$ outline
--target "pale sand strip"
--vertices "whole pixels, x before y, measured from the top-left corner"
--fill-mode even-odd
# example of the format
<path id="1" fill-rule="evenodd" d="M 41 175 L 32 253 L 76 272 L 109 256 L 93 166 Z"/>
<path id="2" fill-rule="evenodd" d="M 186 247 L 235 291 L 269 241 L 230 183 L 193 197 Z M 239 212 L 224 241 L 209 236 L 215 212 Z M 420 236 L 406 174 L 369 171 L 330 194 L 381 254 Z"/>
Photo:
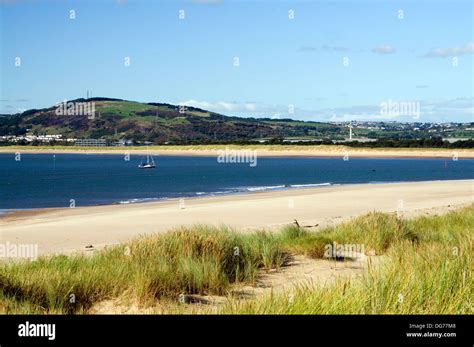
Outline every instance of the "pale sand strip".
<path id="1" fill-rule="evenodd" d="M 256 150 L 259 157 L 343 157 L 347 154 L 350 157 L 385 158 L 474 158 L 474 149 L 434 149 L 414 148 L 410 149 L 404 148 L 354 148 L 343 146 L 283 146 L 281 150 L 277 147 L 267 146 L 243 146 L 231 145 L 227 147 L 231 150 Z M 22 153 L 36 154 L 40 153 L 49 154 L 57 154 L 61 153 L 76 154 L 116 154 L 123 155 L 127 153 L 138 155 L 142 155 L 148 153 L 154 155 L 191 156 L 215 156 L 219 155 L 219 150 L 225 150 L 226 146 L 220 146 L 213 149 L 206 146 L 197 146 L 194 148 L 188 148 L 185 146 L 168 147 L 164 146 L 160 147 L 153 147 L 148 150 L 143 147 L 107 147 L 107 149 L 67 147 L 41 147 L 37 148 L 16 146 L 17 147 L 0 147 L 0 153 L 8 153 L 13 154 L 17 152 Z"/>
<path id="2" fill-rule="evenodd" d="M 396 211 L 399 200 L 403 200 L 405 212 L 436 207 L 456 206 L 473 202 L 473 194 L 474 180 L 460 180 L 458 181 L 444 181 L 405 183 L 353 185 L 279 191 L 232 196 L 186 199 L 186 209 L 180 209 L 178 201 L 157 202 L 131 205 L 120 205 L 66 209 L 56 209 L 28 216 L 0 220 L 0 242 L 38 244 L 40 254 L 47 254 L 77 250 L 83 250 L 86 245 L 101 246 L 126 241 L 141 234 L 167 231 L 179 225 L 190 225 L 200 223 L 219 225 L 223 224 L 242 229 L 261 227 L 273 227 L 289 223 L 296 219 L 303 225 L 324 225 L 374 210 L 388 212 Z"/>

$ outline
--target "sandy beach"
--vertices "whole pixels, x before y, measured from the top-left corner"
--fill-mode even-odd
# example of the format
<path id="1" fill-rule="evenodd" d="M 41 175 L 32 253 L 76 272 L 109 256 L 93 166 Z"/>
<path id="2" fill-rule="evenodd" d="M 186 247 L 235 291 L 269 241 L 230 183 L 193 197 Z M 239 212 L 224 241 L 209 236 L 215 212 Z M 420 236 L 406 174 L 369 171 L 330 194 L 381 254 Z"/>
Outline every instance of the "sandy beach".
<path id="1" fill-rule="evenodd" d="M 46 153 L 57 154 L 61 153 L 76 154 L 123 154 L 127 153 L 141 155 L 145 154 L 160 155 L 187 156 L 218 156 L 220 151 L 227 148 L 231 150 L 248 150 L 257 151 L 257 155 L 261 157 L 345 157 L 343 156 L 354 157 L 387 158 L 474 158 L 474 150 L 470 149 L 437 149 L 429 148 L 425 149 L 421 148 L 358 148 L 343 146 L 329 146 L 271 145 L 197 145 L 195 146 L 151 146 L 148 150 L 144 147 L 108 147 L 104 148 L 96 147 L 91 148 L 67 146 L 49 147 L 18 146 L 0 147 L 0 153 L 27 153 L 31 154 Z"/>
<path id="2" fill-rule="evenodd" d="M 186 199 L 184 205 L 177 200 L 126 205 L 116 205 L 37 210 L 9 215 L 0 219 L 0 242 L 31 244 L 38 244 L 39 254 L 66 253 L 78 250 L 85 250 L 86 246 L 93 245 L 96 249 L 107 245 L 119 243 L 144 234 L 164 232 L 181 225 L 206 224 L 218 225 L 223 224 L 243 230 L 251 230 L 257 228 L 272 228 L 291 223 L 296 219 L 301 225 L 316 228 L 320 228 L 371 211 L 394 212 L 398 210 L 405 216 L 424 214 L 433 209 L 438 210 L 453 208 L 473 202 L 474 180 L 460 180 L 458 181 L 444 181 L 378 184 L 363 184 L 287 190 L 227 196 Z"/>

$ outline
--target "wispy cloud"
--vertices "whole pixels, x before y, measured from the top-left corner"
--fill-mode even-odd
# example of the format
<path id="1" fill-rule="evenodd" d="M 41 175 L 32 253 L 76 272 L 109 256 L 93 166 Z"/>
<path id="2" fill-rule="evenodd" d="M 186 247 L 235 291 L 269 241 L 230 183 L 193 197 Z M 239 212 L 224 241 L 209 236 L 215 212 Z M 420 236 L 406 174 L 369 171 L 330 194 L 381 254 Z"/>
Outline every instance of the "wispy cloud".
<path id="1" fill-rule="evenodd" d="M 384 45 L 378 45 L 370 51 L 374 52 L 372 53 L 383 54 L 391 54 L 396 52 L 396 49 L 390 45 L 386 44 L 382 44 Z"/>
<path id="2" fill-rule="evenodd" d="M 318 50 L 319 49 L 315 46 L 303 46 L 299 47 L 298 51 L 303 52 L 313 52 Z"/>
<path id="3" fill-rule="evenodd" d="M 326 51 L 348 51 L 348 48 L 346 47 L 341 46 L 337 46 L 323 45 L 321 48 Z"/>
<path id="4" fill-rule="evenodd" d="M 238 102 L 218 101 L 214 102 L 195 100 L 191 99 L 177 103 L 180 105 L 191 106 L 227 115 L 244 117 L 269 118 L 284 118 L 309 119 L 313 115 L 313 111 L 299 108 L 295 105 L 291 104 L 285 105 L 271 105 L 255 102 Z"/>
<path id="5" fill-rule="evenodd" d="M 391 113 L 389 114 L 381 112 L 381 104 L 389 101 L 382 99 L 380 104 L 376 105 L 355 106 L 322 110 L 318 111 L 320 112 L 333 115 L 328 120 L 335 121 L 362 120 L 372 120 L 376 121 L 389 120 L 414 122 L 412 121 L 429 122 L 449 122 L 455 119 L 461 122 L 472 122 L 474 115 L 474 98 L 468 97 L 445 100 L 425 100 L 421 101 L 409 100 L 395 100 L 390 102 L 397 104 L 419 102 L 420 110 L 419 118 L 414 116 L 401 113 Z"/>
<path id="6" fill-rule="evenodd" d="M 434 49 L 423 55 L 423 57 L 443 57 L 456 56 L 468 54 L 474 54 L 474 42 L 470 42 L 465 45 L 461 46 L 445 48 L 438 48 Z"/>
<path id="7" fill-rule="evenodd" d="M 327 45 L 325 44 L 321 46 L 316 46 L 308 45 L 300 46 L 298 50 L 301 52 L 316 52 L 314 51 L 339 52 L 347 51 L 350 49 L 349 48 L 342 46 L 337 46 Z"/>
<path id="8" fill-rule="evenodd" d="M 182 101 L 179 105 L 192 106 L 228 115 L 247 117 L 290 118 L 294 119 L 320 121 L 348 121 L 352 120 L 369 121 L 394 121 L 411 122 L 415 121 L 426 122 L 449 122 L 453 119 L 462 122 L 470 122 L 474 117 L 474 98 L 467 97 L 445 100 L 391 100 L 381 100 L 378 104 L 358 105 L 317 109 L 310 109 L 298 107 L 298 105 L 269 105 L 253 102 L 231 102 L 221 101 L 215 102 L 192 100 Z M 402 104 L 418 103 L 420 114 L 415 117 L 411 114 L 405 114 L 401 112 L 387 113 L 382 111 L 381 103 L 387 103 Z"/>
<path id="9" fill-rule="evenodd" d="M 252 113 L 262 113 L 266 112 L 273 113 L 277 110 L 273 107 L 262 104 L 252 102 L 238 103 L 240 102 L 217 101 L 218 102 L 203 101 L 191 99 L 177 103 L 180 105 L 189 106 L 205 109 L 215 112 L 226 113 L 226 112 L 233 113 L 239 112 Z"/>

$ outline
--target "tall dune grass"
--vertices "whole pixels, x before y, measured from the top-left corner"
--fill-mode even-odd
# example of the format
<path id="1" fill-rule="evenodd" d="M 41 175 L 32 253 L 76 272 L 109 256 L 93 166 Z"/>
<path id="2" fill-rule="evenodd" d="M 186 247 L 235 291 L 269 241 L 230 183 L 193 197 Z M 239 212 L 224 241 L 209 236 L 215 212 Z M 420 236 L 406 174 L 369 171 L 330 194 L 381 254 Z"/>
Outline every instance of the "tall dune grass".
<path id="1" fill-rule="evenodd" d="M 285 263 L 285 255 L 278 246 L 275 238 L 269 234 L 261 232 L 249 235 L 243 235 L 232 231 L 225 227 L 196 226 L 192 228 L 182 228 L 164 235 L 143 237 L 129 243 L 102 251 L 92 256 L 86 255 L 41 257 L 37 261 L 1 264 L 0 269 L 0 309 L 7 312 L 19 309 L 29 312 L 62 312 L 67 313 L 82 312 L 90 308 L 93 303 L 128 293 L 142 302 L 163 298 L 177 299 L 180 294 L 209 294 L 224 295 L 232 283 L 239 282 L 253 283 L 260 268 L 277 268 Z"/>
<path id="2" fill-rule="evenodd" d="M 178 229 L 165 234 L 142 237 L 125 244 L 108 248 L 89 256 L 84 255 L 43 257 L 31 262 L 0 262 L 0 313 L 86 313 L 95 303 L 124 296 L 145 305 L 164 299 L 177 302 L 181 294 L 208 294 L 228 296 L 228 303 L 219 310 L 223 313 L 292 313 L 315 314 L 336 313 L 473 313 L 472 299 L 473 293 L 472 263 L 474 226 L 474 205 L 467 208 L 437 217 L 421 217 L 410 221 L 399 220 L 393 215 L 374 212 L 320 232 L 313 232 L 291 225 L 275 233 L 261 232 L 243 234 L 224 227 L 198 226 Z M 235 283 L 251 284 L 257 280 L 260 271 L 274 269 L 285 265 L 293 254 L 303 254 L 316 258 L 324 257 L 324 246 L 334 242 L 363 244 L 366 252 L 384 255 L 385 261 L 379 266 L 370 266 L 367 274 L 361 279 L 339 281 L 329 288 L 304 286 L 286 294 L 241 301 L 234 299 L 229 293 Z"/>
<path id="3" fill-rule="evenodd" d="M 388 222 L 390 217 L 373 215 L 366 219 L 367 226 L 372 225 L 375 229 L 369 231 L 365 237 L 351 233 L 362 225 L 362 219 L 358 218 L 358 226 L 350 229 L 348 224 L 335 228 L 331 233 L 335 236 L 352 240 L 361 238 L 366 242 L 374 242 L 373 245 L 386 246 L 387 240 L 391 240 L 385 254 L 386 260 L 378 267 L 369 267 L 368 273 L 360 280 L 340 280 L 332 287 L 310 286 L 301 286 L 290 292 L 250 301 L 231 301 L 219 312 L 229 314 L 473 314 L 474 283 L 472 274 L 473 260 L 474 208 L 472 206 L 463 210 L 436 217 L 423 217 L 403 222 L 401 227 L 392 219 L 390 231 L 386 230 L 388 223 L 374 224 L 370 222 L 384 217 Z"/>
<path id="4" fill-rule="evenodd" d="M 399 219 L 395 215 L 376 212 L 372 212 L 365 215 L 358 217 L 347 223 L 344 223 L 335 227 L 327 228 L 324 232 L 316 233 L 311 233 L 293 226 L 285 228 L 282 233 L 284 244 L 288 250 L 315 258 L 323 258 L 324 254 L 324 249 L 326 245 L 335 243 L 340 244 L 357 244 L 364 245 L 365 253 L 373 255 L 379 255 L 384 253 L 388 248 L 391 245 L 402 240 L 416 241 L 417 237 L 410 225 Z"/>

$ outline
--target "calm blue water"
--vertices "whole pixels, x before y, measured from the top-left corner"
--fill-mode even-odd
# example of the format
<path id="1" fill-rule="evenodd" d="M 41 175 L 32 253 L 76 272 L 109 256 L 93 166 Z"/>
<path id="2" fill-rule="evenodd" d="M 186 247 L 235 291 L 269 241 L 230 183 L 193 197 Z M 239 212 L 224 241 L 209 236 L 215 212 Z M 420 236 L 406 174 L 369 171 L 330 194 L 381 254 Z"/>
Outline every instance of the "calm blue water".
<path id="1" fill-rule="evenodd" d="M 258 158 L 258 166 L 252 167 L 247 164 L 219 164 L 215 157 L 156 156 L 157 169 L 151 170 L 141 170 L 137 168 L 142 156 L 134 155 L 126 162 L 123 155 L 47 154 L 22 154 L 21 161 L 15 161 L 14 154 L 0 154 L 0 210 L 48 207 L 68 207 L 71 199 L 75 200 L 76 206 L 122 203 L 129 203 L 168 198 L 237 193 L 263 190 L 280 189 L 303 186 L 336 184 L 464 179 L 474 179 L 474 160 L 461 159 L 457 161 L 441 159 L 384 159 L 352 158 L 348 161 L 344 161 L 340 158 Z"/>

